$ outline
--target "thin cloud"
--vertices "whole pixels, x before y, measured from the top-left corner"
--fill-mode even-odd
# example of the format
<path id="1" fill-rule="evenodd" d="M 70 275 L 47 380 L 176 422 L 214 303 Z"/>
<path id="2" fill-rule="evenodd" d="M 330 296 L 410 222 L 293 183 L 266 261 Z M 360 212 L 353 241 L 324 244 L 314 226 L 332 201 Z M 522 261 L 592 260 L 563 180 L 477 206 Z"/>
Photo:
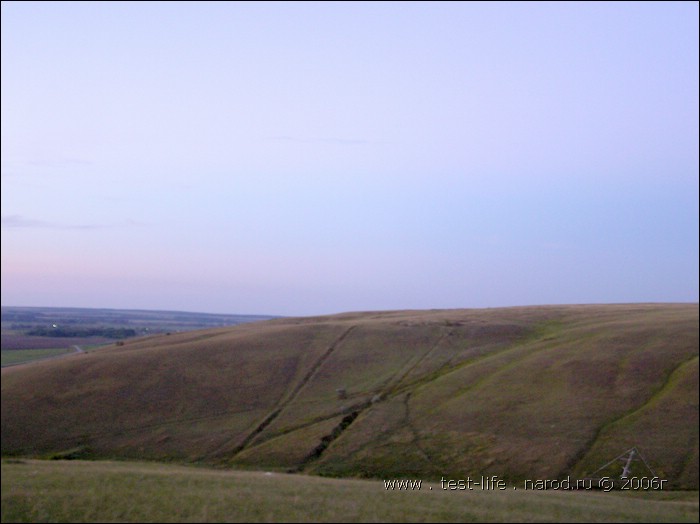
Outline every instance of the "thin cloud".
<path id="1" fill-rule="evenodd" d="M 26 163 L 28 165 L 46 167 L 60 167 L 83 166 L 87 166 L 95 164 L 90 160 L 73 157 L 47 157 L 43 158 L 38 158 L 27 160 Z"/>
<path id="2" fill-rule="evenodd" d="M 273 141 L 279 141 L 314 144 L 325 144 L 348 145 L 364 145 L 372 143 L 368 140 L 364 139 L 353 139 L 332 137 L 330 138 L 306 138 L 282 135 L 284 136 L 275 136 L 267 137 L 266 140 Z"/>
<path id="3" fill-rule="evenodd" d="M 21 216 L 17 215 L 10 215 L 8 216 L 2 216 L 1 222 L 2 228 L 46 228 L 52 226 L 48 222 L 32 219 L 25 218 Z"/>
<path id="4" fill-rule="evenodd" d="M 65 224 L 29 218 L 17 215 L 2 216 L 2 229 L 41 229 L 64 230 L 90 230 L 105 229 L 119 227 L 138 227 L 147 225 L 143 223 L 129 219 L 122 224 L 111 225 L 105 224 Z"/>

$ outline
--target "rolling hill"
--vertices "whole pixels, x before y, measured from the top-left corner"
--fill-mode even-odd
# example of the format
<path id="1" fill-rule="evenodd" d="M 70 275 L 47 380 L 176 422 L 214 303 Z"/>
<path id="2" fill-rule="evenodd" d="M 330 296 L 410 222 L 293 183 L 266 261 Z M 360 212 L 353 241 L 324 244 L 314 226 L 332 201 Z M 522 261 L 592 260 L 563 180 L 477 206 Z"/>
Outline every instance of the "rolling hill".
<path id="1" fill-rule="evenodd" d="M 2 370 L 2 456 L 109 458 L 172 461 L 350 477 L 420 477 L 426 479 L 459 478 L 496 475 L 508 481 L 588 476 L 632 446 L 640 450 L 652 470 L 675 488 L 698 490 L 698 304 L 636 304 L 529 307 L 491 309 L 370 312 L 273 320 L 223 328 L 134 339 L 101 350 Z"/>

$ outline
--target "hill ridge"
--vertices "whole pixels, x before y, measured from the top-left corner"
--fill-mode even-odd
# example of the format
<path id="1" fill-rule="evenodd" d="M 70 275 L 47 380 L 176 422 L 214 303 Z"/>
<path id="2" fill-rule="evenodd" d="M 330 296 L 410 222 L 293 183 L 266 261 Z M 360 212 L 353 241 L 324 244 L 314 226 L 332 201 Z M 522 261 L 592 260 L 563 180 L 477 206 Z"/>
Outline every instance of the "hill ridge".
<path id="1" fill-rule="evenodd" d="M 509 479 L 552 478 L 592 471 L 631 446 L 638 446 L 676 486 L 697 489 L 697 397 L 698 309 L 696 304 L 630 304 L 353 313 L 310 318 L 283 318 L 232 327 L 145 338 L 84 355 L 2 370 L 2 455 L 46 456 L 77 448 L 85 458 L 128 458 L 210 463 L 227 466 L 343 476 L 378 477 L 421 476 L 431 478 L 489 473 Z"/>

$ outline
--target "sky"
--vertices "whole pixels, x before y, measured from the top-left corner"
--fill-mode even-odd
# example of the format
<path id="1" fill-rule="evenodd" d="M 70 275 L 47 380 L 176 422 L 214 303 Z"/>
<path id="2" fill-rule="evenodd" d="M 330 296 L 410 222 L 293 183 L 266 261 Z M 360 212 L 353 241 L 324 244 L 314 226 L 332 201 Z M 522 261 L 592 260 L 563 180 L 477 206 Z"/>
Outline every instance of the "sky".
<path id="1" fill-rule="evenodd" d="M 698 301 L 699 47 L 698 2 L 275 2 L 1 2 L 2 305 L 174 310 L 238 314 L 310 315 L 369 310 L 503 307 L 516 305 Z"/>

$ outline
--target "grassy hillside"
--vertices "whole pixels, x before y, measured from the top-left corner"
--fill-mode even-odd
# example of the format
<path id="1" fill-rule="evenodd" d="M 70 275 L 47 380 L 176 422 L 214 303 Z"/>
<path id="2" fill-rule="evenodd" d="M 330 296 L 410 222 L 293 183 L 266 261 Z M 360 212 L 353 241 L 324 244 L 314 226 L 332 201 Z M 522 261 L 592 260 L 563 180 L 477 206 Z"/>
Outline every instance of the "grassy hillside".
<path id="1" fill-rule="evenodd" d="M 2 522 L 698 522 L 698 492 L 654 492 L 532 491 L 515 490 L 493 491 L 466 491 L 443 489 L 441 484 L 422 483 L 419 490 L 387 490 L 382 480 L 331 479 L 307 476 L 233 471 L 128 462 L 28 461 L 2 465 Z"/>
<path id="2" fill-rule="evenodd" d="M 355 313 L 313 318 L 281 319 L 212 330 L 148 337 L 96 352 L 2 370 L 2 455 L 98 457 L 188 461 L 278 471 L 292 470 L 333 476 L 438 478 L 495 475 L 512 482 L 589 475 L 625 450 L 637 446 L 656 473 L 677 488 L 698 489 L 698 305 L 626 305 L 529 307 L 480 310 L 444 310 Z"/>

